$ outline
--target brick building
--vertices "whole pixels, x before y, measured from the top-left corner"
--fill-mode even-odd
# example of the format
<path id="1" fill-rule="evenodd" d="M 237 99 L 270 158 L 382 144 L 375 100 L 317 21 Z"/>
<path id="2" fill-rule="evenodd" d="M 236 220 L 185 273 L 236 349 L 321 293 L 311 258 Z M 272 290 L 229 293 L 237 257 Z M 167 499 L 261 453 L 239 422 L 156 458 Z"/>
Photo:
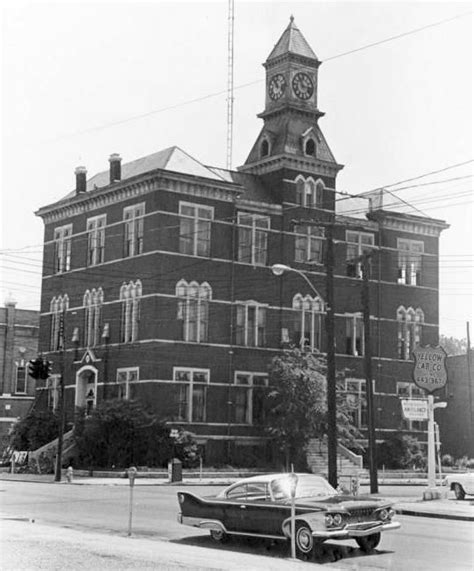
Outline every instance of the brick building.
<path id="1" fill-rule="evenodd" d="M 34 402 L 35 394 L 35 382 L 27 373 L 27 365 L 29 360 L 37 356 L 38 347 L 39 311 L 17 309 L 15 301 L 8 299 L 0 310 L 0 362 L 1 380 L 0 403 L 1 410 L 0 417 L 0 453 L 7 447 L 9 430 L 15 422 L 26 415 Z"/>
<path id="2" fill-rule="evenodd" d="M 450 454 L 456 459 L 464 457 L 474 458 L 474 402 L 473 398 L 474 392 L 474 374 L 472 367 L 474 351 L 470 349 L 470 363 L 468 363 L 468 355 L 449 356 L 446 361 L 448 376 L 443 398 L 447 403 L 447 407 L 436 411 L 436 420 L 439 426 L 441 449 L 441 454 Z"/>
<path id="3" fill-rule="evenodd" d="M 85 167 L 76 168 L 76 187 L 65 198 L 38 211 L 45 224 L 41 314 L 41 350 L 56 364 L 63 358 L 68 418 L 72 418 L 74 406 L 94 407 L 100 400 L 115 397 L 144 399 L 171 422 L 189 427 L 206 447 L 207 460 L 220 459 L 230 449 L 234 458 L 261 455 L 265 440 L 258 426 L 264 413 L 263 398 L 268 386 L 267 366 L 271 359 L 290 343 L 325 352 L 325 254 L 327 225 L 334 223 L 335 257 L 335 315 L 337 368 L 351 370 L 346 381 L 347 395 L 353 395 L 355 421 L 363 428 L 365 424 L 363 359 L 364 347 L 360 294 L 362 285 L 360 264 L 353 258 L 371 251 L 370 304 L 377 438 L 402 429 L 424 435 L 425 426 L 402 422 L 399 397 L 418 393 L 411 381 L 411 351 L 416 343 L 438 344 L 438 241 L 445 222 L 386 210 L 377 196 L 364 201 L 364 212 L 345 201 L 345 215 L 337 214 L 336 176 L 340 169 L 321 130 L 317 97 L 319 60 L 292 20 L 266 60 L 265 109 L 259 116 L 264 124 L 245 163 L 234 172 L 204 165 L 176 146 L 125 164 L 117 153 L 109 157 L 109 169 L 88 179 Z M 54 376 L 39 391 L 40 399 L 56 407 L 59 370 L 55 364 Z M 304 273 L 318 293 L 295 271 L 276 277 L 270 269 L 279 262 Z"/>

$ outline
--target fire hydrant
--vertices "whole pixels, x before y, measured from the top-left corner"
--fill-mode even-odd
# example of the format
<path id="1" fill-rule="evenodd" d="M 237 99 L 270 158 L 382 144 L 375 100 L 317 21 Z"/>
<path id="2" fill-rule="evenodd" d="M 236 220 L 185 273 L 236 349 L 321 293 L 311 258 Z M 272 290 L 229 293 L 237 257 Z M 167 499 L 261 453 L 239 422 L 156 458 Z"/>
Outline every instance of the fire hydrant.
<path id="1" fill-rule="evenodd" d="M 73 470 L 72 466 L 69 466 L 66 471 L 66 475 L 67 481 L 68 483 L 72 483 L 73 477 Z"/>

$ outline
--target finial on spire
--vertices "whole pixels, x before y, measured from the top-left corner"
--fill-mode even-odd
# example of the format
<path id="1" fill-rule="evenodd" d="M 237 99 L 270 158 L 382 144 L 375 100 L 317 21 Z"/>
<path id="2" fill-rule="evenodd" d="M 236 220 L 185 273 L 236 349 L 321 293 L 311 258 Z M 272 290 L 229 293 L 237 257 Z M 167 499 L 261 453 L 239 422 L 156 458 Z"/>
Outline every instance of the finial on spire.
<path id="1" fill-rule="evenodd" d="M 290 24 L 293 23 L 294 19 L 294 17 L 291 13 L 290 18 Z"/>

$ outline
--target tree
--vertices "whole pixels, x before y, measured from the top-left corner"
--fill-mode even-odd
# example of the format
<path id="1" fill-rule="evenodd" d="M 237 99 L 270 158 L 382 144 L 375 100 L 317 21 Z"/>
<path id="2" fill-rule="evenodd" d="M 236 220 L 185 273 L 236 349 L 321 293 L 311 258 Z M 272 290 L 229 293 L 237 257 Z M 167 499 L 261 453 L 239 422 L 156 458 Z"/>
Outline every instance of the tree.
<path id="1" fill-rule="evenodd" d="M 407 435 L 393 434 L 378 446 L 377 453 L 378 468 L 386 467 L 390 469 L 422 469 L 426 467 L 426 457 L 417 439 Z"/>
<path id="2" fill-rule="evenodd" d="M 90 416 L 79 418 L 76 423 L 76 441 L 79 453 L 79 464 L 101 468 L 109 467 L 126 468 L 133 465 L 162 466 L 171 458 L 173 449 L 173 440 L 170 436 L 170 429 L 154 413 L 137 401 L 118 399 L 101 402 L 92 412 Z"/>
<path id="3" fill-rule="evenodd" d="M 448 356 L 461 355 L 467 353 L 467 339 L 458 339 L 454 337 L 449 337 L 445 335 L 441 334 L 439 338 L 439 342 L 440 346 L 444 348 Z"/>
<path id="4" fill-rule="evenodd" d="M 56 414 L 49 410 L 43 411 L 33 410 L 13 427 L 10 442 L 11 446 L 16 450 L 24 450 L 33 451 L 50 442 L 56 438 L 58 433 L 58 418 Z"/>
<path id="5" fill-rule="evenodd" d="M 287 469 L 291 458 L 296 466 L 305 467 L 305 449 L 310 439 L 327 434 L 327 403 L 326 388 L 327 384 L 325 360 L 317 353 L 304 352 L 297 348 L 293 348 L 272 359 L 269 371 L 269 381 L 272 388 L 267 395 L 266 402 L 267 413 L 266 420 L 267 430 L 275 439 L 280 448 L 284 452 Z M 352 447 L 360 448 L 355 439 L 361 435 L 353 425 L 350 406 L 340 384 L 343 373 L 338 375 L 337 412 L 338 436 L 341 442 Z"/>

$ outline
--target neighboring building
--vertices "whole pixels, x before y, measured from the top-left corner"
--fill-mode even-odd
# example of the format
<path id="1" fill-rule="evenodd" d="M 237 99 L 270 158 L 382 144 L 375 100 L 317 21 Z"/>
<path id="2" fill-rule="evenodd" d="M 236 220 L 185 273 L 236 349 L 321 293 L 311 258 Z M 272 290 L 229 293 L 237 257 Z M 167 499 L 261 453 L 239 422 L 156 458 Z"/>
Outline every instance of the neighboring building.
<path id="1" fill-rule="evenodd" d="M 35 394 L 35 380 L 28 375 L 28 361 L 37 356 L 38 348 L 39 312 L 27 310 L 17 309 L 15 301 L 5 300 L 5 307 L 0 308 L 0 361 L 1 381 L 0 404 L 1 409 L 0 418 L 0 454 L 7 447 L 9 431 L 15 422 L 26 415 L 34 402 Z"/>
<path id="2" fill-rule="evenodd" d="M 320 112 L 317 102 L 319 60 L 292 20 L 264 64 L 267 73 L 263 126 L 244 165 L 235 171 L 205 166 L 176 146 L 122 165 L 120 155 L 110 155 L 110 169 L 87 180 L 85 167 L 76 168 L 76 188 L 63 199 L 38 211 L 45 224 L 44 262 L 41 304 L 41 350 L 54 364 L 54 375 L 39 392 L 43 405 L 57 406 L 59 365 L 63 354 L 68 419 L 72 419 L 74 407 L 94 408 L 100 400 L 114 397 L 143 399 L 174 424 L 187 426 L 205 446 L 208 461 L 263 457 L 265 448 L 263 395 L 268 388 L 267 368 L 271 359 L 290 343 L 325 352 L 325 257 L 327 224 L 335 221 L 335 298 L 337 369 L 350 369 L 345 388 L 354 405 L 354 419 L 363 429 L 366 421 L 363 358 L 364 350 L 361 293 L 361 265 L 353 258 L 371 251 L 370 303 L 377 438 L 403 430 L 425 439 L 425 424 L 402 422 L 399 397 L 419 394 L 411 379 L 411 351 L 417 343 L 438 344 L 438 243 L 440 232 L 447 227 L 443 221 L 388 211 L 372 196 L 372 209 L 361 218 L 359 208 L 335 217 L 337 172 L 343 167 L 336 161 L 319 126 Z M 270 268 L 279 262 L 304 272 L 320 293 L 318 297 L 297 272 L 275 277 Z"/>
<path id="3" fill-rule="evenodd" d="M 474 428 L 473 424 L 474 414 L 474 403 L 473 399 L 474 387 L 474 373 L 472 366 L 474 352 L 471 348 L 471 366 L 469 367 L 467 354 L 463 355 L 450 356 L 446 359 L 448 378 L 444 395 L 440 395 L 441 399 L 447 402 L 447 408 L 435 410 L 435 420 L 439 426 L 441 449 L 441 454 L 451 454 L 456 460 L 463 457 L 474 458 Z M 469 380 L 469 369 L 471 376 Z"/>

